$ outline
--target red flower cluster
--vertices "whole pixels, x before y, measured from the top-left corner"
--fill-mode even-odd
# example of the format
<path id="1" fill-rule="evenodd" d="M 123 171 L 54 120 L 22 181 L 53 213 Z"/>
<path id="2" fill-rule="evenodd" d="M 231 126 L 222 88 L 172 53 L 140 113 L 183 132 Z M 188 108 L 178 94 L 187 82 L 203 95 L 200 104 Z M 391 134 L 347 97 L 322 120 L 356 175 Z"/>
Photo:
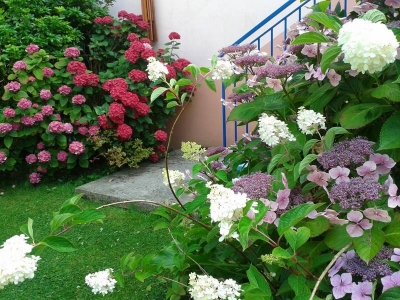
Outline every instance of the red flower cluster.
<path id="1" fill-rule="evenodd" d="M 167 141 L 167 133 L 165 131 L 161 130 L 157 130 L 154 135 L 155 139 L 158 141 L 164 142 Z"/>
<path id="2" fill-rule="evenodd" d="M 97 117 L 98 121 L 98 122 L 101 128 L 105 130 L 113 128 L 112 127 L 112 125 L 108 123 L 108 119 L 107 119 L 106 115 L 101 115 Z"/>
<path id="3" fill-rule="evenodd" d="M 159 158 L 157 154 L 156 153 L 152 153 L 154 154 L 151 154 L 149 158 L 150 160 L 151 161 L 155 163 L 156 162 L 158 162 Z"/>
<path id="4" fill-rule="evenodd" d="M 73 79 L 74 84 L 77 86 L 97 86 L 100 80 L 98 75 L 96 74 L 91 73 L 89 74 L 82 74 L 76 75 Z"/>
<path id="5" fill-rule="evenodd" d="M 166 65 L 166 67 L 168 70 L 168 74 L 166 74 L 166 78 L 168 79 L 172 79 L 176 77 L 176 73 L 175 69 L 171 66 L 170 65 Z"/>
<path id="6" fill-rule="evenodd" d="M 168 37 L 170 40 L 176 40 L 181 38 L 181 36 L 176 32 L 171 32 Z"/>
<path id="7" fill-rule="evenodd" d="M 107 91 L 111 91 L 114 87 L 120 87 L 125 90 L 129 89 L 128 88 L 128 85 L 125 79 L 123 78 L 114 78 L 116 79 L 111 79 L 106 81 L 102 86 L 103 90 Z"/>
<path id="8" fill-rule="evenodd" d="M 85 73 L 87 69 L 85 64 L 81 62 L 77 61 L 72 61 L 68 63 L 67 67 L 67 71 L 71 74 L 81 74 Z"/>
<path id="9" fill-rule="evenodd" d="M 119 138 L 121 141 L 125 141 L 131 138 L 133 131 L 131 127 L 125 124 L 120 124 L 117 129 L 117 134 Z"/>
<path id="10" fill-rule="evenodd" d="M 134 33 L 129 33 L 127 37 L 127 40 L 130 42 L 139 41 L 139 37 Z"/>
<path id="11" fill-rule="evenodd" d="M 150 49 L 146 49 L 141 53 L 141 57 L 145 60 L 146 60 L 150 57 L 156 57 L 156 54 L 154 50 Z"/>
<path id="12" fill-rule="evenodd" d="M 112 17 L 108 16 L 106 16 L 102 18 L 101 17 L 97 17 L 94 19 L 94 23 L 99 24 L 113 24 L 114 21 L 113 21 Z"/>
<path id="13" fill-rule="evenodd" d="M 144 116 L 148 115 L 150 111 L 150 106 L 145 103 L 140 102 L 138 103 L 137 103 L 136 107 L 135 107 L 137 115 L 140 116 Z"/>
<path id="14" fill-rule="evenodd" d="M 166 147 L 163 145 L 159 145 L 156 147 L 157 151 L 159 151 L 161 153 L 165 153 L 166 151 Z"/>
<path id="15" fill-rule="evenodd" d="M 133 69 L 133 70 L 129 72 L 128 77 L 134 82 L 141 82 L 147 80 L 147 76 L 146 72 L 139 70 Z"/>
<path id="16" fill-rule="evenodd" d="M 125 52 L 125 54 L 124 55 L 127 61 L 130 61 L 128 62 L 134 63 L 139 59 L 140 55 L 139 53 L 134 51 L 135 50 L 129 49 Z"/>
<path id="17" fill-rule="evenodd" d="M 137 108 L 140 103 L 139 100 L 138 96 L 134 93 L 130 92 L 126 92 L 122 98 L 120 99 L 122 103 L 125 107 L 133 108 Z"/>
<path id="18" fill-rule="evenodd" d="M 187 60 L 183 58 L 179 58 L 179 59 L 172 63 L 171 65 L 176 69 L 180 71 L 181 71 L 190 64 L 190 61 Z"/>
<path id="19" fill-rule="evenodd" d="M 150 27 L 149 23 L 142 20 L 138 20 L 135 22 L 138 27 L 143 30 L 146 30 L 150 28 Z"/>
<path id="20" fill-rule="evenodd" d="M 119 103 L 113 102 L 110 106 L 108 115 L 111 121 L 117 124 L 123 124 L 124 122 L 124 118 L 126 110 L 125 109 L 123 105 Z"/>
<path id="21" fill-rule="evenodd" d="M 120 86 L 116 86 L 111 89 L 110 92 L 111 97 L 115 100 L 114 101 L 122 100 L 122 99 L 125 95 L 127 92 L 127 88 L 124 88 L 121 84 Z"/>

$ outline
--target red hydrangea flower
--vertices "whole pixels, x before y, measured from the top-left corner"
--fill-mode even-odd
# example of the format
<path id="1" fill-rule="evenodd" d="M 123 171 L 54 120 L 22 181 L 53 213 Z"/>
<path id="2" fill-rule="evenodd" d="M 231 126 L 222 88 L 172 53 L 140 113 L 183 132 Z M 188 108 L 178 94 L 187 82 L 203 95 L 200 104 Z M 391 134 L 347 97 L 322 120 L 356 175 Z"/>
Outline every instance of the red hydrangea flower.
<path id="1" fill-rule="evenodd" d="M 92 74 L 79 74 L 75 76 L 74 75 L 73 81 L 76 86 L 97 86 L 100 80 L 97 74 L 96 74 L 90 73 Z"/>
<path id="2" fill-rule="evenodd" d="M 62 122 L 58 121 L 53 121 L 49 123 L 48 127 L 48 131 L 52 133 L 56 133 L 63 132 L 64 130 L 64 124 Z"/>
<path id="3" fill-rule="evenodd" d="M 195 85 L 191 84 L 191 85 L 184 86 L 183 89 L 184 91 L 189 93 L 193 93 L 197 90 L 196 89 Z"/>
<path id="4" fill-rule="evenodd" d="M 72 90 L 69 86 L 65 85 L 64 85 L 60 87 L 59 87 L 57 91 L 61 94 L 64 95 L 69 95 Z"/>
<path id="5" fill-rule="evenodd" d="M 66 50 L 64 52 L 64 56 L 68 58 L 76 58 L 80 56 L 80 50 L 78 48 L 74 47 L 68 47 L 70 48 L 66 48 Z"/>
<path id="6" fill-rule="evenodd" d="M 29 175 L 29 180 L 31 184 L 37 184 L 39 183 L 41 179 L 41 175 L 38 173 L 34 172 Z"/>
<path id="7" fill-rule="evenodd" d="M 18 92 L 20 90 L 21 86 L 22 85 L 18 82 L 16 81 L 12 81 L 8 83 L 7 83 L 5 87 L 6 90 L 13 92 Z"/>
<path id="8" fill-rule="evenodd" d="M 164 142 L 167 141 L 167 133 L 165 131 L 161 130 L 157 130 L 154 135 L 155 139 L 158 141 Z"/>
<path id="9" fill-rule="evenodd" d="M 32 54 L 39 51 L 40 50 L 39 46 L 38 46 L 34 44 L 31 44 L 27 46 L 25 51 L 29 54 Z"/>
<path id="10" fill-rule="evenodd" d="M 32 164 L 37 162 L 37 158 L 35 154 L 30 154 L 26 156 L 25 159 L 28 164 Z"/>
<path id="11" fill-rule="evenodd" d="M 77 61 L 72 61 L 68 63 L 67 67 L 67 71 L 71 74 L 83 74 L 85 73 L 87 69 L 86 66 L 83 62 Z"/>
<path id="12" fill-rule="evenodd" d="M 166 151 L 166 147 L 163 145 L 159 145 L 156 147 L 157 151 L 159 151 L 161 153 L 165 153 Z"/>
<path id="13" fill-rule="evenodd" d="M 129 14 L 126 12 L 128 11 L 122 10 L 120 11 L 119 11 L 117 16 L 119 17 L 117 18 L 127 18 Z"/>
<path id="14" fill-rule="evenodd" d="M 120 124 L 117 129 L 117 134 L 120 140 L 121 141 L 125 141 L 131 138 L 133 131 L 131 127 L 125 124 Z"/>
<path id="15" fill-rule="evenodd" d="M 114 20 L 110 16 L 106 16 L 102 18 L 101 17 L 97 17 L 94 19 L 94 23 L 99 24 L 113 24 Z"/>
<path id="16" fill-rule="evenodd" d="M 3 114 L 5 118 L 11 118 L 15 116 L 15 110 L 11 108 L 6 108 L 3 110 Z"/>
<path id="17" fill-rule="evenodd" d="M 80 142 L 78 141 L 74 141 L 69 145 L 68 149 L 71 154 L 78 155 L 82 154 L 85 150 L 85 146 Z"/>
<path id="18" fill-rule="evenodd" d="M 140 55 L 139 54 L 139 53 L 131 49 L 129 49 L 125 52 L 124 56 L 128 62 L 134 63 L 138 60 Z"/>
<path id="19" fill-rule="evenodd" d="M 140 29 L 145 30 L 149 29 L 150 27 L 149 23 L 142 20 L 140 20 L 136 21 L 137 28 L 138 26 Z"/>
<path id="20" fill-rule="evenodd" d="M 44 118 L 42 113 L 35 113 L 34 117 L 35 121 L 35 122 L 39 122 L 43 121 Z"/>
<path id="21" fill-rule="evenodd" d="M 114 87 L 118 87 L 126 91 L 128 89 L 128 85 L 125 79 L 123 78 L 114 78 L 116 79 L 111 79 L 106 81 L 102 86 L 103 90 L 107 91 L 111 91 Z"/>
<path id="22" fill-rule="evenodd" d="M 127 40 L 130 42 L 139 41 L 139 37 L 134 33 L 129 33 L 127 37 Z"/>
<path id="23" fill-rule="evenodd" d="M 128 77 L 134 82 L 141 82 L 147 80 L 147 76 L 146 72 L 139 70 L 133 69 L 133 70 L 129 72 Z"/>
<path id="24" fill-rule="evenodd" d="M 49 90 L 42 89 L 44 90 L 41 90 L 39 95 L 41 99 L 46 100 L 46 101 L 50 99 L 52 96 L 51 91 Z"/>
<path id="25" fill-rule="evenodd" d="M 92 136 L 93 136 L 97 135 L 100 130 L 100 127 L 95 125 L 93 125 L 89 127 L 88 132 L 89 130 L 89 135 Z"/>
<path id="26" fill-rule="evenodd" d="M 44 116 L 48 116 L 53 114 L 54 110 L 54 108 L 50 105 L 46 105 L 42 107 L 41 111 Z"/>
<path id="27" fill-rule="evenodd" d="M 37 145 L 37 149 L 40 150 L 44 149 L 45 146 L 43 142 L 39 142 Z"/>
<path id="28" fill-rule="evenodd" d="M 78 128 L 78 133 L 82 135 L 87 135 L 89 132 L 88 128 L 84 126 L 82 126 Z"/>
<path id="29" fill-rule="evenodd" d="M 37 156 L 39 162 L 43 162 L 41 163 L 47 162 L 51 160 L 51 156 L 50 152 L 46 151 L 47 150 L 43 150 L 39 152 Z"/>
<path id="30" fill-rule="evenodd" d="M 178 70 L 182 71 L 183 69 L 183 68 L 187 67 L 190 63 L 191 62 L 183 58 L 180 58 L 174 62 L 171 63 L 172 66 Z"/>
<path id="31" fill-rule="evenodd" d="M 65 162 L 67 160 L 68 156 L 67 152 L 63 151 L 59 151 L 61 152 L 58 152 L 57 156 L 57 160 L 61 162 Z"/>
<path id="32" fill-rule="evenodd" d="M 132 108 L 136 108 L 139 102 L 139 100 L 138 96 L 134 93 L 130 92 L 126 92 L 124 96 L 120 99 L 123 105 L 126 107 Z"/>
<path id="33" fill-rule="evenodd" d="M 125 109 L 123 105 L 115 102 L 112 102 L 109 108 L 108 118 L 109 116 L 110 120 L 117 124 L 122 124 L 124 123 Z"/>
<path id="34" fill-rule="evenodd" d="M 150 106 L 145 103 L 140 102 L 138 103 L 137 104 L 135 108 L 138 115 L 139 116 L 146 116 L 148 115 L 150 111 Z"/>
<path id="35" fill-rule="evenodd" d="M 147 104 L 148 100 L 149 99 L 145 96 L 139 96 L 139 98 L 140 102 L 145 103 Z"/>
<path id="36" fill-rule="evenodd" d="M 171 66 L 170 65 L 166 65 L 166 67 L 168 70 L 168 74 L 166 74 L 166 78 L 168 79 L 172 79 L 176 77 L 176 73 L 175 69 Z"/>
<path id="37" fill-rule="evenodd" d="M 151 44 L 151 43 L 150 39 L 146 38 L 141 38 L 140 41 L 141 42 L 144 44 Z"/>
<path id="38" fill-rule="evenodd" d="M 72 103 L 77 105 L 81 105 L 86 102 L 86 98 L 82 95 L 79 94 L 72 97 Z"/>
<path id="39" fill-rule="evenodd" d="M 52 77 L 54 75 L 54 71 L 50 68 L 46 67 L 42 69 L 44 76 L 45 77 Z"/>
<path id="40" fill-rule="evenodd" d="M 141 57 L 146 60 L 150 57 L 156 57 L 156 54 L 154 50 L 150 49 L 146 49 L 142 52 L 141 53 Z"/>
<path id="41" fill-rule="evenodd" d="M 115 87 L 114 87 L 110 90 L 110 94 L 114 101 L 122 100 L 123 97 L 124 99 L 126 92 L 127 94 L 127 89 L 121 86 L 117 86 Z"/>
<path id="42" fill-rule="evenodd" d="M 133 24 L 135 24 L 136 21 L 140 19 L 138 16 L 132 13 L 128 13 L 130 14 L 127 14 L 126 18 Z"/>
<path id="43" fill-rule="evenodd" d="M 112 127 L 112 125 L 108 123 L 108 121 L 106 115 L 102 115 L 98 116 L 98 122 L 101 128 L 106 130 L 107 129 L 111 129 Z"/>
<path id="44" fill-rule="evenodd" d="M 13 131 L 13 128 L 11 124 L 7 123 L 0 123 L 0 134 L 7 133 L 11 131 L 12 129 Z"/>
<path id="45" fill-rule="evenodd" d="M 28 126 L 32 126 L 36 123 L 34 122 L 36 121 L 34 117 L 28 116 L 24 116 L 20 118 L 22 119 L 20 120 L 23 125 Z M 14 130 L 16 130 L 15 128 Z"/>
<path id="46" fill-rule="evenodd" d="M 129 50 L 139 53 L 145 50 L 145 47 L 142 42 L 136 40 L 136 41 L 131 42 L 130 45 Z"/>
<path id="47" fill-rule="evenodd" d="M 176 40 L 181 38 L 181 36 L 176 32 L 171 32 L 168 36 L 169 39 L 172 40 Z"/>
<path id="48" fill-rule="evenodd" d="M 150 160 L 151 161 L 155 163 L 156 162 L 158 162 L 159 158 L 159 157 L 156 153 L 152 153 L 154 154 L 151 154 L 149 158 Z"/>
<path id="49" fill-rule="evenodd" d="M 14 63 L 13 68 L 16 70 L 26 70 L 27 68 L 27 66 L 25 62 L 23 61 L 18 61 Z"/>
<path id="50" fill-rule="evenodd" d="M 32 104 L 33 103 L 29 100 L 25 98 L 21 98 L 18 102 L 17 106 L 23 110 L 27 110 L 27 109 L 31 108 Z"/>

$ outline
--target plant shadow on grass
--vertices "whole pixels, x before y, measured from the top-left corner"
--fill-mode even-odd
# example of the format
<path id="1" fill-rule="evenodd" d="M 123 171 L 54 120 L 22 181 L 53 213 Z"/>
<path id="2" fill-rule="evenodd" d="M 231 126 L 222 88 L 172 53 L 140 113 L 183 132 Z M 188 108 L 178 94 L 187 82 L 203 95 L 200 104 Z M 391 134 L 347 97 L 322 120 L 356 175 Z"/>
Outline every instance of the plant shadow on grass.
<path id="1" fill-rule="evenodd" d="M 156 216 L 152 216 L 148 213 L 138 211 L 134 208 L 126 209 L 114 207 L 102 209 L 106 217 L 103 224 L 99 223 L 80 226 L 75 227 L 64 235 L 72 241 L 78 250 L 71 253 L 60 253 L 47 249 L 42 253 L 34 279 L 27 280 L 17 285 L 8 285 L 4 290 L 0 290 L 0 299 L 8 300 L 65 299 L 133 299 L 138 300 L 153 299 L 164 299 L 167 285 L 154 278 L 147 279 L 143 284 L 133 278 L 127 278 L 124 289 L 117 286 L 114 292 L 105 296 L 92 294 L 90 288 L 86 286 L 84 281 L 87 274 L 110 268 L 118 270 L 121 257 L 130 252 L 144 255 L 156 252 L 171 239 L 165 230 L 153 231 L 153 226 Z M 74 195 L 74 188 L 86 180 L 79 177 L 65 182 L 44 182 L 36 187 L 32 186 L 27 183 L 17 183 L 13 188 L 13 182 L 18 182 L 10 178 L 1 180 L 0 193 L 0 238 L 0 244 L 13 235 L 21 234 L 19 228 L 31 217 L 34 221 L 33 226 L 35 238 L 39 241 L 49 233 L 49 224 L 53 212 L 58 210 L 63 202 Z M 85 208 L 95 208 L 101 204 L 81 199 L 81 205 Z"/>

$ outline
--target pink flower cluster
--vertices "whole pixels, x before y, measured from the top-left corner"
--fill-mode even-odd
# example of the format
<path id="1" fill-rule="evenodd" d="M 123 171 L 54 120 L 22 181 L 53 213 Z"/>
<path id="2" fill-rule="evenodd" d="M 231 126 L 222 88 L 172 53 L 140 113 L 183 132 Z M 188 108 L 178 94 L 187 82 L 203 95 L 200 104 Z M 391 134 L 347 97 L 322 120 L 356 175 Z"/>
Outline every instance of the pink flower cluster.
<path id="1" fill-rule="evenodd" d="M 154 135 L 155 139 L 158 141 L 164 142 L 167 141 L 167 133 L 165 131 L 161 130 L 157 130 Z"/>
<path id="2" fill-rule="evenodd" d="M 7 161 L 7 156 L 5 152 L 0 151 L 0 165 L 5 163 L 6 159 Z"/>
<path id="3" fill-rule="evenodd" d="M 35 154 L 30 154 L 26 156 L 25 159 L 28 164 L 32 164 L 37 162 L 37 158 Z"/>
<path id="4" fill-rule="evenodd" d="M 11 108 L 6 108 L 3 110 L 3 114 L 5 118 L 11 118 L 15 116 L 15 110 Z"/>
<path id="5" fill-rule="evenodd" d="M 45 116 L 49 116 L 53 114 L 54 110 L 54 108 L 50 105 L 44 105 L 41 110 L 42 114 Z"/>
<path id="6" fill-rule="evenodd" d="M 21 84 L 19 82 L 15 81 L 10 81 L 12 82 L 7 83 L 5 87 L 5 89 L 11 92 L 18 92 L 20 89 L 21 88 Z"/>
<path id="7" fill-rule="evenodd" d="M 120 124 L 117 129 L 117 134 L 119 138 L 121 141 L 125 141 L 131 138 L 133 131 L 131 127 L 126 124 Z"/>
<path id="8" fill-rule="evenodd" d="M 94 19 L 94 23 L 99 24 L 113 24 L 114 20 L 110 16 L 106 16 L 102 18 L 101 17 L 97 17 Z"/>
<path id="9" fill-rule="evenodd" d="M 42 113 L 35 113 L 34 117 L 35 121 L 35 122 L 39 122 L 43 121 L 44 118 Z"/>
<path id="10" fill-rule="evenodd" d="M 61 162 L 65 162 L 67 160 L 68 156 L 67 152 L 63 151 L 59 151 L 61 152 L 58 152 L 57 156 L 57 160 Z"/>
<path id="11" fill-rule="evenodd" d="M 84 73 L 86 74 L 79 74 L 75 76 L 74 75 L 73 81 L 76 86 L 97 86 L 100 80 L 98 75 L 96 74 L 90 73 L 92 74 L 88 74 Z"/>
<path id="12" fill-rule="evenodd" d="M 60 87 L 59 87 L 57 91 L 61 94 L 64 95 L 69 95 L 72 90 L 69 86 L 65 85 L 64 85 Z"/>
<path id="13" fill-rule="evenodd" d="M 32 107 L 32 102 L 29 100 L 25 98 L 21 98 L 23 99 L 20 99 L 17 105 L 17 106 L 23 110 L 26 110 Z"/>
<path id="14" fill-rule="evenodd" d="M 20 118 L 22 119 L 20 120 L 23 125 L 28 126 L 32 126 L 34 125 L 36 121 L 34 117 L 28 116 L 24 116 Z"/>
<path id="15" fill-rule="evenodd" d="M 40 50 L 39 46 L 38 46 L 34 44 L 31 44 L 27 46 L 25 51 L 29 54 L 32 54 L 39 51 Z"/>
<path id="16" fill-rule="evenodd" d="M 80 50 L 78 48 L 74 47 L 68 47 L 70 48 L 66 48 L 66 50 L 64 52 L 64 56 L 68 58 L 76 58 L 80 56 Z"/>
<path id="17" fill-rule="evenodd" d="M 176 32 L 171 32 L 168 36 L 169 39 L 172 40 L 176 40 L 181 38 L 181 36 Z"/>
<path id="18" fill-rule="evenodd" d="M 54 71 L 50 68 L 46 67 L 42 70 L 45 78 L 46 77 L 50 77 L 54 76 Z"/>
<path id="19" fill-rule="evenodd" d="M 31 184 L 36 184 L 40 183 L 41 179 L 41 174 L 34 172 L 29 175 L 29 180 Z"/>
<path id="20" fill-rule="evenodd" d="M 110 125 L 106 116 L 106 115 L 102 115 L 98 116 L 98 122 L 101 128 L 105 130 L 109 129 L 113 128 L 112 127 L 111 123 Z"/>
<path id="21" fill-rule="evenodd" d="M 0 123 L 0 134 L 6 133 L 10 132 L 13 129 L 11 124 L 7 123 Z"/>
<path id="22" fill-rule="evenodd" d="M 72 97 L 72 103 L 77 105 L 81 105 L 86 102 L 86 98 L 83 95 L 79 94 Z"/>
<path id="23" fill-rule="evenodd" d="M 73 133 L 74 129 L 73 130 L 73 125 L 70 123 L 64 123 L 63 126 L 63 132 L 67 134 L 69 134 Z"/>
<path id="24" fill-rule="evenodd" d="M 18 61 L 14 63 L 13 68 L 16 70 L 26 70 L 27 68 L 27 66 L 25 62 L 23 61 Z"/>
<path id="25" fill-rule="evenodd" d="M 128 77 L 134 82 L 142 82 L 146 80 L 147 80 L 147 76 L 146 72 L 139 70 L 133 69 L 133 70 L 129 72 Z"/>
<path id="26" fill-rule="evenodd" d="M 39 162 L 43 162 L 41 163 L 47 162 L 51 160 L 51 156 L 50 152 L 46 151 L 47 150 L 43 150 L 39 152 L 37 156 Z"/>
<path id="27" fill-rule="evenodd" d="M 89 131 L 88 132 L 90 136 L 94 136 L 97 135 L 100 130 L 100 127 L 95 125 L 93 125 L 89 127 Z"/>
<path id="28" fill-rule="evenodd" d="M 67 67 L 67 71 L 71 74 L 83 74 L 85 73 L 87 69 L 85 64 L 79 61 L 72 61 L 68 63 Z"/>
<path id="29" fill-rule="evenodd" d="M 85 146 L 80 142 L 78 141 L 74 141 L 69 145 L 68 149 L 71 154 L 78 155 L 82 154 L 85 150 Z"/>
<path id="30" fill-rule="evenodd" d="M 115 102 L 112 102 L 110 106 L 108 115 L 111 121 L 112 121 L 116 124 L 123 124 L 124 122 L 124 118 L 126 110 L 125 109 L 123 105 Z"/>
<path id="31" fill-rule="evenodd" d="M 44 90 L 41 90 L 39 95 L 41 99 L 46 100 L 46 101 L 50 99 L 52 96 L 52 94 L 50 90 L 42 89 Z"/>

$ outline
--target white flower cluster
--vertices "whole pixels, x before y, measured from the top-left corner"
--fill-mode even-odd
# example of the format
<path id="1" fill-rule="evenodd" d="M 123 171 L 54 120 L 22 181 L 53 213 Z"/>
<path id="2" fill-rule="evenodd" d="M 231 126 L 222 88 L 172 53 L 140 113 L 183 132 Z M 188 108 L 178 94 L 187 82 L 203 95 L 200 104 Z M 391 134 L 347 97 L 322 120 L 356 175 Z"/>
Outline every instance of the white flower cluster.
<path id="1" fill-rule="evenodd" d="M 230 236 L 229 233 L 234 221 L 240 220 L 243 215 L 243 209 L 246 205 L 247 200 L 247 195 L 243 193 L 236 193 L 232 190 L 221 185 L 208 182 L 206 186 L 211 189 L 211 190 L 207 197 L 210 201 L 210 216 L 213 222 L 220 222 L 218 225 L 220 229 L 220 234 L 221 236 L 219 240 L 222 241 L 227 237 L 231 236 L 236 237 L 238 233 L 232 233 Z"/>
<path id="2" fill-rule="evenodd" d="M 384 24 L 378 23 L 373 23 L 369 20 L 355 19 L 354 20 L 343 25 L 339 32 L 338 39 L 338 44 L 342 45 L 342 50 L 344 53 L 344 62 L 351 64 L 351 69 L 363 73 L 367 71 L 370 73 L 380 71 L 389 63 L 393 63 L 397 54 L 397 49 L 399 45 L 393 32 L 387 28 Z"/>
<path id="3" fill-rule="evenodd" d="M 177 170 L 168 170 L 170 180 L 172 188 L 173 187 L 181 187 L 185 178 L 185 174 Z M 163 173 L 163 181 L 164 185 L 168 186 L 168 180 L 167 175 L 166 168 L 163 168 L 162 175 Z"/>
<path id="4" fill-rule="evenodd" d="M 216 65 L 214 69 L 213 70 L 212 78 L 213 80 L 226 79 L 230 78 L 233 74 L 234 72 L 232 64 L 228 61 L 219 59 L 221 60 L 218 60 Z"/>
<path id="5" fill-rule="evenodd" d="M 88 274 L 85 278 L 85 283 L 91 288 L 93 293 L 96 294 L 98 293 L 104 295 L 110 292 L 110 294 L 113 290 L 117 281 L 111 276 L 113 271 L 113 269 L 105 269 L 105 270 L 90 274 Z"/>
<path id="6" fill-rule="evenodd" d="M 302 133 L 307 134 L 312 134 L 316 133 L 319 129 L 326 129 L 325 123 L 326 121 L 325 117 L 323 115 L 312 110 L 307 110 L 303 107 L 300 107 L 297 116 L 297 123 L 299 128 Z"/>
<path id="7" fill-rule="evenodd" d="M 190 294 L 194 300 L 210 300 L 214 299 L 229 300 L 235 300 L 239 299 L 242 290 L 240 285 L 239 285 L 232 279 L 228 279 L 222 282 L 216 279 L 211 276 L 203 275 L 198 275 L 194 273 L 189 273 L 189 283 L 190 287 L 189 290 Z"/>
<path id="8" fill-rule="evenodd" d="M 277 118 L 273 116 L 269 116 L 264 112 L 259 119 L 259 134 L 262 141 L 271 147 L 275 146 L 286 141 L 295 141 L 295 137 L 290 133 L 286 123 L 277 119 Z"/>
<path id="9" fill-rule="evenodd" d="M 34 273 L 37 269 L 37 263 L 40 257 L 32 255 L 30 256 L 26 256 L 33 250 L 33 246 L 28 244 L 26 241 L 28 237 L 22 234 L 23 235 L 17 235 L 12 237 L 5 242 L 0 249 L 0 289 L 3 289 L 7 285 L 11 283 L 17 284 L 29 278 L 30 279 L 34 277 Z"/>
<path id="10" fill-rule="evenodd" d="M 147 59 L 149 63 L 146 69 L 147 72 L 148 70 L 148 77 L 151 81 L 155 81 L 163 77 L 163 75 L 164 75 L 168 74 L 168 70 L 166 66 L 155 58 L 156 57 L 150 57 Z"/>

